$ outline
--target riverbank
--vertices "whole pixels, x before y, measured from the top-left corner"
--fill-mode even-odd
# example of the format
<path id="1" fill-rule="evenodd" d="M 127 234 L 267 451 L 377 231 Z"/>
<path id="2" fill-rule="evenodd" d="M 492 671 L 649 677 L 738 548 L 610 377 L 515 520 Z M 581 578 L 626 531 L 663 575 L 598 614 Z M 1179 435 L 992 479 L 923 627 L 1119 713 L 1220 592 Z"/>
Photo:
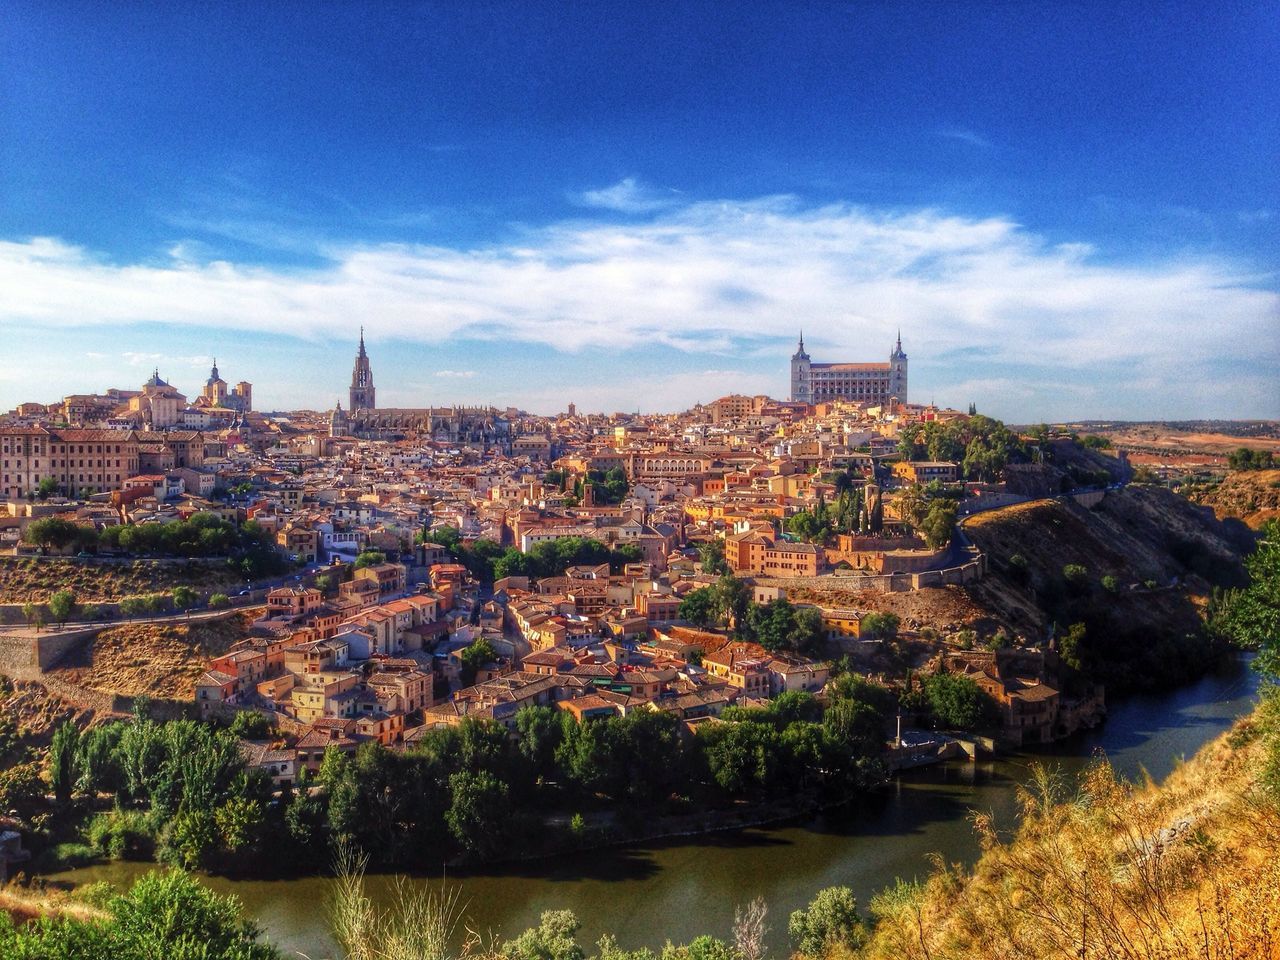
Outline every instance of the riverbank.
<path id="1" fill-rule="evenodd" d="M 1157 782 L 1252 708 L 1258 679 L 1241 657 L 1199 681 L 1176 690 L 1117 701 L 1105 725 L 1063 743 L 990 761 L 952 763 L 905 772 L 875 796 L 800 820 L 684 838 L 633 843 L 547 859 L 451 870 L 413 879 L 414 884 L 459 891 L 471 929 L 509 937 L 535 924 L 542 910 L 571 909 L 584 921 L 579 941 L 592 944 L 604 933 L 614 933 L 625 947 L 661 947 L 667 938 L 683 943 L 703 933 L 727 935 L 735 905 L 762 896 L 770 906 L 769 946 L 776 955 L 787 952 L 785 918 L 826 886 L 848 885 L 864 905 L 896 877 L 924 877 L 934 853 L 950 863 L 973 864 L 982 851 L 969 819 L 973 809 L 990 815 L 1001 828 L 1012 829 L 1019 816 L 1016 788 L 1028 781 L 1033 764 L 1050 763 L 1070 777 L 1085 769 L 1096 750 L 1105 751 L 1119 774 L 1140 780 L 1148 772 Z M 332 881 L 321 877 L 286 880 L 234 880 L 211 876 L 203 881 L 220 893 L 235 893 L 276 944 L 313 957 L 337 957 L 337 948 L 317 914 L 331 895 Z M 78 884 L 104 880 L 122 887 L 154 866 L 140 863 L 111 863 L 51 874 L 50 882 Z M 383 907 L 395 901 L 396 875 L 370 876 L 369 895 Z"/>

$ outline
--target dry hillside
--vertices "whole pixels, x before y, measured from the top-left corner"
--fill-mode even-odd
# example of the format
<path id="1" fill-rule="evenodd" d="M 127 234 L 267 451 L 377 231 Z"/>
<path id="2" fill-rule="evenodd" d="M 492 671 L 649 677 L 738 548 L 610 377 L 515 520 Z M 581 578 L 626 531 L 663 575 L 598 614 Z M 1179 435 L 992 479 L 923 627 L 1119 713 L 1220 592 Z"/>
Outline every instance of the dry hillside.
<path id="1" fill-rule="evenodd" d="M 104 630 L 78 653 L 64 660 L 53 672 L 53 676 L 87 689 L 128 697 L 143 695 L 162 700 L 189 701 L 194 693 L 194 683 L 207 667 L 207 660 L 226 651 L 231 644 L 247 635 L 247 618 L 245 614 L 236 614 L 215 620 L 192 623 L 126 624 Z"/>
<path id="2" fill-rule="evenodd" d="M 65 720 L 72 720 L 82 727 L 89 725 L 94 717 L 94 712 L 50 690 L 43 684 L 0 677 L 0 715 L 13 720 L 24 745 L 39 747 L 47 746 L 53 730 Z"/>
<path id="3" fill-rule="evenodd" d="M 1231 473 L 1217 486 L 1193 494 L 1194 501 L 1211 507 L 1221 520 L 1232 517 L 1241 519 L 1253 529 L 1259 529 L 1267 520 L 1280 517 L 1280 469 L 1253 471 L 1239 471 Z"/>
<path id="4" fill-rule="evenodd" d="M 1023 821 L 1015 838 L 1004 843 L 986 816 L 975 817 L 985 851 L 971 873 L 946 866 L 922 884 L 900 886 L 872 904 L 880 919 L 869 944 L 856 955 L 867 960 L 957 960 L 979 957 L 1000 960 L 1269 960 L 1280 957 L 1280 808 L 1260 785 L 1276 733 L 1276 719 L 1266 707 L 1174 772 L 1159 788 L 1119 782 L 1103 764 L 1077 787 L 1047 778 L 1024 795 Z M 848 952 L 835 950 L 829 960 L 846 960 Z"/>
<path id="5" fill-rule="evenodd" d="M 1219 521 L 1208 511 L 1161 487 L 1133 486 L 1109 494 L 1091 510 L 1070 500 L 1033 502 L 977 515 L 964 524 L 968 537 L 988 555 L 989 575 L 967 589 L 973 601 L 1015 632 L 1033 639 L 1062 634 L 1072 624 L 1082 624 L 1088 639 L 1081 650 L 1086 672 L 1115 692 L 1182 681 L 1206 665 L 1215 651 L 1203 628 L 1204 605 L 1213 587 L 1238 585 L 1244 581 L 1240 558 L 1252 545 L 1253 536 L 1239 521 Z M 1083 568 L 1084 575 L 1072 581 L 1067 567 Z"/>
<path id="6" fill-rule="evenodd" d="M 243 586 L 243 578 L 232 574 L 223 563 L 215 561 L 179 561 L 175 562 L 148 560 L 114 561 L 70 558 L 0 557 L 0 603 L 19 603 L 45 600 L 54 592 L 63 588 L 72 590 L 80 602 L 114 601 L 126 596 L 171 591 L 176 585 L 185 584 L 200 590 L 217 590 L 232 591 Z"/>

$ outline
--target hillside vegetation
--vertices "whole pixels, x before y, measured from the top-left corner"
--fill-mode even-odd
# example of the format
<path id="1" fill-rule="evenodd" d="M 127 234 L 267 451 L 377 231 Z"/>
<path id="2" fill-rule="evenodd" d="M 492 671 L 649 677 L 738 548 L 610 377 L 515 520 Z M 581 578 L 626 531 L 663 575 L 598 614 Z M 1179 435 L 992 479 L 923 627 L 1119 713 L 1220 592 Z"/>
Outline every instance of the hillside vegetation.
<path id="1" fill-rule="evenodd" d="M 1215 644 L 1203 625 L 1203 608 L 1214 587 L 1237 586 L 1245 581 L 1240 557 L 1252 547 L 1253 535 L 1237 521 L 1220 522 L 1209 512 L 1161 487 L 1133 486 L 1107 493 L 1101 504 L 1089 509 L 1070 500 L 1036 501 L 976 515 L 963 526 L 968 536 L 989 557 L 989 573 L 983 580 L 966 588 L 973 601 L 1010 629 L 1029 638 L 1066 637 L 1072 626 L 1079 624 L 1070 658 L 1114 692 L 1162 685 L 1192 676 L 1215 655 Z"/>
<path id="2" fill-rule="evenodd" d="M 110 602 L 129 596 L 169 591 L 182 583 L 201 590 L 235 590 L 243 585 L 243 577 L 219 561 L 169 561 L 143 560 L 123 561 L 91 560 L 63 557 L 2 557 L 0 561 L 0 603 L 20 603 L 45 600 L 57 590 L 70 589 L 80 602 Z"/>
<path id="3" fill-rule="evenodd" d="M 1259 529 L 1267 520 L 1280 517 L 1280 469 L 1233 471 L 1218 485 L 1195 490 L 1190 494 L 1194 502 L 1209 506 L 1220 519 L 1239 518 L 1252 528 Z"/>
<path id="4" fill-rule="evenodd" d="M 1280 956 L 1280 817 L 1274 791 L 1275 742 L 1280 732 L 1280 701 L 1273 694 L 1259 711 L 1172 774 L 1162 786 L 1125 783 L 1102 761 L 1076 786 L 1045 773 L 1022 795 L 1022 822 L 1014 838 L 1003 842 L 986 816 L 974 817 L 985 851 L 970 873 L 942 863 L 923 884 L 899 884 L 871 904 L 877 921 L 867 944 L 857 955 L 872 960 L 957 960 L 980 957 L 996 960 L 1094 960 L 1176 960 L 1263 960 Z M 828 958 L 848 956 L 848 950 L 832 950 Z"/>

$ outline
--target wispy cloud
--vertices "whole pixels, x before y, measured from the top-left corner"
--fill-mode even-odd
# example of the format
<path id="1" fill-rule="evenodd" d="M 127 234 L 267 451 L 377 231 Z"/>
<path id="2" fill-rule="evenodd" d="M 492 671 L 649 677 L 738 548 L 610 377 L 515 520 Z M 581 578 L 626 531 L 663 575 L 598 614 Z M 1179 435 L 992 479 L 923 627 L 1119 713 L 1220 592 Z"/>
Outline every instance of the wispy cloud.
<path id="1" fill-rule="evenodd" d="M 455 370 L 443 369 L 435 371 L 435 376 L 440 378 L 455 379 L 471 379 L 477 376 L 477 372 L 473 370 Z"/>
<path id="2" fill-rule="evenodd" d="M 935 134 L 940 137 L 961 142 L 983 149 L 992 149 L 993 145 L 990 140 L 971 130 L 961 127 L 944 127 L 936 130 Z"/>
<path id="3" fill-rule="evenodd" d="M 608 187 L 586 191 L 573 195 L 572 199 L 581 206 L 610 210 L 625 213 L 649 213 L 670 208 L 678 203 L 679 197 L 672 191 L 663 192 L 647 187 L 628 177 Z"/>
<path id="4" fill-rule="evenodd" d="M 1004 217 L 965 218 L 928 209 L 888 214 L 844 204 L 813 207 L 783 196 L 752 200 L 681 203 L 638 223 L 563 222 L 524 230 L 507 242 L 462 249 L 398 244 L 330 246 L 332 262 L 306 269 L 183 259 L 120 265 L 53 237 L 0 242 L 0 321 L 51 332 L 94 324 L 124 331 L 141 321 L 345 341 L 362 321 L 369 339 L 429 343 L 462 337 L 497 344 L 542 344 L 562 353 L 601 348 L 614 354 L 659 345 L 681 351 L 746 359 L 773 353 L 784 359 L 797 328 L 803 325 L 811 354 L 837 359 L 880 356 L 900 325 L 916 371 L 953 383 L 1002 377 L 1032 384 L 1041 404 L 1066 396 L 1051 384 L 1088 383 L 1100 405 L 1114 392 L 1155 404 L 1169 390 L 1212 397 L 1230 389 L 1241 410 L 1277 411 L 1271 374 L 1280 364 L 1280 299 L 1271 287 L 1276 280 L 1217 257 L 1187 255 L 1146 263 L 1111 263 L 1090 243 L 1053 244 Z M 930 358 L 948 357 L 959 370 L 929 367 Z M 437 375 L 469 380 L 470 370 L 451 370 Z M 135 363 L 170 362 L 140 352 Z"/>

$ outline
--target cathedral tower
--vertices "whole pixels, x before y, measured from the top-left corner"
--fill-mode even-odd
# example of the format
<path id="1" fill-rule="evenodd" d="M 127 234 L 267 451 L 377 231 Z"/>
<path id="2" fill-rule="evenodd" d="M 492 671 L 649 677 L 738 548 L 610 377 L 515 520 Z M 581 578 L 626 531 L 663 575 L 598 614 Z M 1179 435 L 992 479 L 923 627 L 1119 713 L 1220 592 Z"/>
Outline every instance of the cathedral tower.
<path id="1" fill-rule="evenodd" d="M 349 411 L 354 413 L 360 410 L 375 410 L 375 388 L 368 356 L 366 352 L 362 326 L 361 328 L 359 346 L 354 366 L 349 394 Z"/>

